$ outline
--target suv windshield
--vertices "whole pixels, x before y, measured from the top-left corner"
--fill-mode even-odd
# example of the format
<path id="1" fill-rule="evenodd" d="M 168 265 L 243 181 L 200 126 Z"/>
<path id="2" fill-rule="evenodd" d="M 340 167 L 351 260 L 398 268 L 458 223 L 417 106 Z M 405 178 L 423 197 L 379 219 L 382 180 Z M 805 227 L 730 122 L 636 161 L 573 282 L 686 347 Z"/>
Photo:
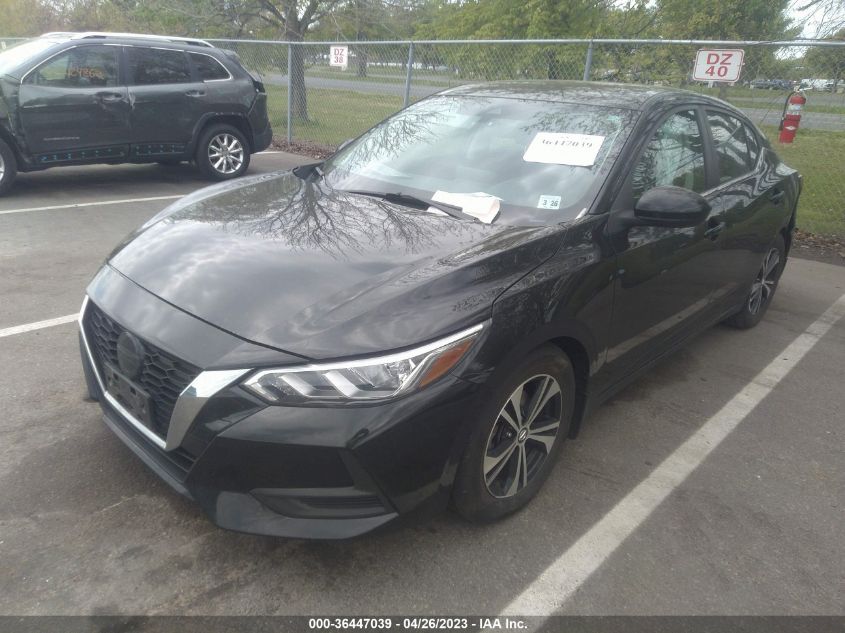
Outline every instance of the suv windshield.
<path id="1" fill-rule="evenodd" d="M 427 99 L 411 106 L 383 122 L 340 151 L 324 165 L 323 172 L 329 185 L 340 190 L 362 190 L 410 194 L 421 198 L 449 200 L 444 194 L 486 194 L 500 199 L 501 222 L 556 223 L 570 218 L 589 205 L 628 135 L 636 112 L 627 109 L 505 98 L 441 96 Z"/>
<path id="2" fill-rule="evenodd" d="M 43 39 L 36 39 L 27 41 L 12 47 L 0 53 L 0 75 L 10 73 L 32 58 L 56 44 L 57 40 Z"/>

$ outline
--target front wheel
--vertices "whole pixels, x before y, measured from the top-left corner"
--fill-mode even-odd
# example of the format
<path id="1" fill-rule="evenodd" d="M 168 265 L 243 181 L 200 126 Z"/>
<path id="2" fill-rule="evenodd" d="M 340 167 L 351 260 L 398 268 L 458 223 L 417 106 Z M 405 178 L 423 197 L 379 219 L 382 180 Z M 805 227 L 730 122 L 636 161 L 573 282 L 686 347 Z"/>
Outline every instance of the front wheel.
<path id="1" fill-rule="evenodd" d="M 249 146 L 242 133 L 232 126 L 223 124 L 215 124 L 206 129 L 201 136 L 196 151 L 196 163 L 201 172 L 210 179 L 220 181 L 236 178 L 244 174 L 249 166 L 250 160 Z"/>
<path id="2" fill-rule="evenodd" d="M 748 329 L 757 325 L 767 310 L 774 296 L 778 283 L 786 262 L 786 254 L 785 243 L 782 235 L 778 235 L 777 239 L 768 249 L 750 289 L 748 296 L 743 306 L 738 312 L 727 319 L 724 323 L 740 329 Z"/>
<path id="3" fill-rule="evenodd" d="M 514 512 L 529 502 L 539 490 L 550 473 L 570 426 L 574 410 L 576 382 L 572 366 L 567 356 L 554 346 L 547 345 L 533 352 L 496 386 L 490 390 L 488 399 L 482 408 L 457 474 L 451 502 L 458 513 L 469 520 L 483 522 L 495 520 Z"/>
<path id="4" fill-rule="evenodd" d="M 0 195 L 4 194 L 10 189 L 17 174 L 17 166 L 16 159 L 12 150 L 7 143 L 0 139 Z"/>

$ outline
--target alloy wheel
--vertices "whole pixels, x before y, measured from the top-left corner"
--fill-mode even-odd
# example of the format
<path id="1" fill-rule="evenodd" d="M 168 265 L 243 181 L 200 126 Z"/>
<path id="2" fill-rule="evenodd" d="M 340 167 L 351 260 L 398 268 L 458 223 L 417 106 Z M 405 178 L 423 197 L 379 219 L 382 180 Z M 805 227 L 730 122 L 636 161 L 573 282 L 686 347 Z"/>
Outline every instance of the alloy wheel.
<path id="1" fill-rule="evenodd" d="M 527 486 L 538 473 L 554 445 L 561 423 L 563 399 L 559 382 L 550 375 L 542 374 L 531 377 L 516 388 L 500 411 L 488 438 L 483 463 L 483 476 L 487 490 L 493 496 L 499 498 L 512 497 Z"/>
<path id="2" fill-rule="evenodd" d="M 766 256 L 757 277 L 753 283 L 748 303 L 748 311 L 755 316 L 770 298 L 774 291 L 777 280 L 778 265 L 780 261 L 780 251 L 776 248 L 772 248 Z"/>
<path id="3" fill-rule="evenodd" d="M 244 147 L 238 138 L 231 134 L 227 133 L 222 133 L 215 136 L 209 144 L 208 151 L 208 155 L 210 163 L 215 170 L 220 173 L 226 175 L 230 175 L 235 173 L 240 169 L 244 162 Z"/>
<path id="4" fill-rule="evenodd" d="M 5 174 L 6 169 L 5 162 L 3 158 L 2 154 L 0 154 L 0 183 L 3 181 Z"/>

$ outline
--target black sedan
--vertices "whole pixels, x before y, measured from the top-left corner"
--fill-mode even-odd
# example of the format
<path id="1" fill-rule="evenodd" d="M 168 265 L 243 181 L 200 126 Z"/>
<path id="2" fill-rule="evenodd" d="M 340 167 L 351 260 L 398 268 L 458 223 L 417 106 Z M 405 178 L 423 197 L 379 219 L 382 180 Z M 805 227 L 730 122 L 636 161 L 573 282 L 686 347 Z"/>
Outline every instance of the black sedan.
<path id="1" fill-rule="evenodd" d="M 149 221 L 116 249 L 88 287 L 80 318 L 80 344 L 90 396 L 100 401 L 108 426 L 175 490 L 194 499 L 219 526 L 254 533 L 314 538 L 342 538 L 361 534 L 403 516 L 420 516 L 450 504 L 463 516 L 476 522 L 497 519 L 525 505 L 541 488 L 565 439 L 573 437 L 594 407 L 691 337 L 722 320 L 741 329 L 755 326 L 770 305 L 790 247 L 802 178 L 781 161 L 754 125 L 730 105 L 707 97 L 665 88 L 566 82 L 522 82 L 465 86 L 425 99 L 384 121 L 321 163 L 222 184 L 189 195 Z"/>

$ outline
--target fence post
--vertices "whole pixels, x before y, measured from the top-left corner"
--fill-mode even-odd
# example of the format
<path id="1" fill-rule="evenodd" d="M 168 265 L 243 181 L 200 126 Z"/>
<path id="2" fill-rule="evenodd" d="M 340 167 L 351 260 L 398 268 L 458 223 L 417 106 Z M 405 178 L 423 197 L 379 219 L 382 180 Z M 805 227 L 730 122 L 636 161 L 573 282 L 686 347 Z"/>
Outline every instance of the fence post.
<path id="1" fill-rule="evenodd" d="M 589 42 L 586 56 L 584 73 L 583 78 L 584 81 L 589 81 L 592 63 L 593 51 L 593 43 L 592 38 Z"/>
<path id="2" fill-rule="evenodd" d="M 408 107 L 410 100 L 410 93 L 412 77 L 412 72 L 414 61 L 414 43 L 412 40 L 409 44 L 409 49 L 407 69 L 406 79 L 404 91 L 404 96 L 403 107 Z"/>
<path id="3" fill-rule="evenodd" d="M 293 102 L 292 93 L 292 44 L 288 42 L 287 74 L 287 140 L 289 144 L 292 140 L 292 106 Z"/>

